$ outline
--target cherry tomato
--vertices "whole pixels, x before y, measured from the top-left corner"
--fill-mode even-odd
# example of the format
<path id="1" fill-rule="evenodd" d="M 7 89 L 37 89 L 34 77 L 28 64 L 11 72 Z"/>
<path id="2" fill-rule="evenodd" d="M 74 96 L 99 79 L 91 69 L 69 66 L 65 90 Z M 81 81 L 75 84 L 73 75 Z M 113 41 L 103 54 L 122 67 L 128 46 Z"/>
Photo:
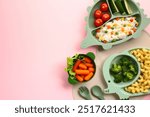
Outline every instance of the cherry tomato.
<path id="1" fill-rule="evenodd" d="M 102 17 L 102 11 L 97 9 L 94 13 L 94 17 L 97 19 Z"/>
<path id="2" fill-rule="evenodd" d="M 102 24 L 103 26 L 103 20 L 101 19 L 97 19 L 94 21 L 94 25 L 97 27 L 101 26 Z"/>
<path id="3" fill-rule="evenodd" d="M 100 10 L 104 12 L 107 12 L 108 10 L 108 4 L 104 2 L 104 4 L 103 2 L 100 6 Z"/>
<path id="4" fill-rule="evenodd" d="M 131 19 L 130 18 L 130 22 L 133 22 L 135 20 Z"/>
<path id="5" fill-rule="evenodd" d="M 103 22 L 105 22 L 109 20 L 110 18 L 110 14 L 106 13 L 104 14 L 103 14 L 102 18 Z"/>

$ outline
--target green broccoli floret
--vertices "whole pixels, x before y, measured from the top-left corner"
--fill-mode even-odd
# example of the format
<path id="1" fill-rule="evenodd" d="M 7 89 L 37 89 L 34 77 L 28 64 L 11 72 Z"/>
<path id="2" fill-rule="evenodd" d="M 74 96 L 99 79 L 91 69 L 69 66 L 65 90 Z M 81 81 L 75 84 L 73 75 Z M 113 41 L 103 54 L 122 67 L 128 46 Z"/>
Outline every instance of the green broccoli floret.
<path id="1" fill-rule="evenodd" d="M 120 61 L 122 64 L 123 65 L 128 65 L 132 62 L 128 59 L 130 58 L 124 57 L 120 59 Z"/>
<path id="2" fill-rule="evenodd" d="M 114 81 L 115 83 L 119 83 L 122 82 L 123 78 L 123 76 L 120 72 L 119 74 L 114 75 Z"/>
<path id="3" fill-rule="evenodd" d="M 138 72 L 135 65 L 131 64 L 130 66 L 129 64 L 129 70 L 135 74 L 136 75 L 137 75 L 137 71 Z"/>
<path id="4" fill-rule="evenodd" d="M 122 66 L 122 71 L 125 72 L 126 72 L 130 69 L 125 65 Z"/>
<path id="5" fill-rule="evenodd" d="M 113 64 L 110 70 L 111 75 L 114 77 L 114 82 L 116 83 L 127 82 L 133 79 L 134 79 L 134 78 L 137 74 L 138 71 L 137 68 L 136 64 L 135 66 L 133 62 L 129 57 L 125 56 L 126 57 L 121 57 L 117 62 L 116 64 Z"/>
<path id="6" fill-rule="evenodd" d="M 132 73 L 128 72 L 126 76 L 127 76 L 127 79 L 128 77 L 131 81 L 134 77 L 134 75 Z"/>
<path id="7" fill-rule="evenodd" d="M 126 76 L 123 80 L 123 82 L 128 82 L 129 80 Z"/>
<path id="8" fill-rule="evenodd" d="M 123 70 L 122 69 L 121 65 L 115 64 L 113 64 L 111 70 L 113 73 L 119 73 Z"/>
<path id="9" fill-rule="evenodd" d="M 130 80 L 132 80 L 134 77 L 133 73 L 129 72 L 124 72 L 124 74 L 123 75 Z"/>

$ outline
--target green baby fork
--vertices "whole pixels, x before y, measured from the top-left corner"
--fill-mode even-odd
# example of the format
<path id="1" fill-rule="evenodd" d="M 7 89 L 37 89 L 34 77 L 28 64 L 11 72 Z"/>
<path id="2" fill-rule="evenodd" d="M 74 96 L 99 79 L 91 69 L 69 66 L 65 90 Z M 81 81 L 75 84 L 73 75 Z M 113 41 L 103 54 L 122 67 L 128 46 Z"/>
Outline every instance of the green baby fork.
<path id="1" fill-rule="evenodd" d="M 79 95 L 83 98 L 87 100 L 92 100 L 91 95 L 90 97 L 90 93 L 87 87 L 83 86 L 81 86 L 78 91 Z"/>

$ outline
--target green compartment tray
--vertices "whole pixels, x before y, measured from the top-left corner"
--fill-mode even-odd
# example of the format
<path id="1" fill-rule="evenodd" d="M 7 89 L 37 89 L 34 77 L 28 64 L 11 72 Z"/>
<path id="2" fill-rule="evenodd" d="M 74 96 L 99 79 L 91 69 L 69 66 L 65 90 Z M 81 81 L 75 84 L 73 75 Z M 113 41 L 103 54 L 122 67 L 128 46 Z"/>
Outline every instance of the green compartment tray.
<path id="1" fill-rule="evenodd" d="M 150 18 L 146 18 L 148 17 L 144 14 L 144 10 L 139 7 L 140 5 L 141 4 L 134 2 L 136 1 L 130 0 L 128 0 L 129 4 L 130 5 L 133 12 L 131 15 L 123 15 L 118 13 L 116 14 L 117 13 L 112 13 L 108 0 L 94 0 L 94 5 L 92 7 L 88 7 L 87 10 L 89 13 L 88 17 L 85 18 L 86 22 L 87 22 L 86 29 L 87 34 L 86 37 L 81 44 L 81 48 L 87 48 L 91 46 L 97 45 L 102 47 L 104 50 L 108 50 L 108 49 L 112 48 L 112 46 L 119 44 L 120 44 L 129 40 L 133 38 L 137 38 L 141 35 L 141 31 L 150 23 Z M 101 27 L 95 27 L 93 23 L 94 22 L 94 18 L 93 13 L 94 15 L 95 10 L 99 8 L 100 3 L 102 3 L 105 2 L 107 3 L 109 7 L 109 11 L 111 16 L 110 20 L 109 20 L 102 25 L 104 25 L 108 22 L 109 22 L 114 19 L 118 17 L 124 17 L 135 16 L 139 24 L 139 25 L 136 32 L 132 35 L 131 35 L 126 38 L 115 42 L 105 43 L 102 42 L 96 39 L 96 37 L 94 35 L 95 31 Z"/>
<path id="2" fill-rule="evenodd" d="M 135 94 L 127 92 L 124 88 L 129 86 L 131 85 L 138 80 L 139 77 L 141 72 L 140 71 L 141 67 L 140 69 L 140 64 L 136 58 L 131 53 L 130 55 L 130 51 L 137 49 L 141 49 L 139 48 L 132 48 L 134 49 L 127 50 L 121 53 L 112 55 L 107 59 L 106 60 L 104 63 L 103 68 L 103 73 L 104 79 L 107 84 L 108 88 L 104 89 L 104 93 L 107 94 L 116 94 L 120 97 L 118 98 L 125 100 L 125 99 L 129 99 L 131 97 L 140 96 L 150 94 L 150 89 L 149 92 L 145 93 L 135 93 Z M 131 58 L 135 65 L 137 65 L 138 71 L 138 73 L 134 79 L 130 81 L 123 83 L 125 82 L 119 83 L 115 83 L 114 80 L 113 76 L 110 73 L 110 68 L 112 64 L 117 63 L 117 61 L 118 61 L 120 57 L 123 57 L 121 56 L 126 56 Z"/>

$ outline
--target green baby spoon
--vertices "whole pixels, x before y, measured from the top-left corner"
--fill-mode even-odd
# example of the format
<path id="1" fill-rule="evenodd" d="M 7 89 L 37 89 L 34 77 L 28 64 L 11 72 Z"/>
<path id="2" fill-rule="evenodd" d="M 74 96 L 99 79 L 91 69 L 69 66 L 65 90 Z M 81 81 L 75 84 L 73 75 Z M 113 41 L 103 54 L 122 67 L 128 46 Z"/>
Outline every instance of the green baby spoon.
<path id="1" fill-rule="evenodd" d="M 93 86 L 91 89 L 91 91 L 92 95 L 99 99 L 100 100 L 104 100 L 104 95 L 102 89 L 98 86 Z"/>

